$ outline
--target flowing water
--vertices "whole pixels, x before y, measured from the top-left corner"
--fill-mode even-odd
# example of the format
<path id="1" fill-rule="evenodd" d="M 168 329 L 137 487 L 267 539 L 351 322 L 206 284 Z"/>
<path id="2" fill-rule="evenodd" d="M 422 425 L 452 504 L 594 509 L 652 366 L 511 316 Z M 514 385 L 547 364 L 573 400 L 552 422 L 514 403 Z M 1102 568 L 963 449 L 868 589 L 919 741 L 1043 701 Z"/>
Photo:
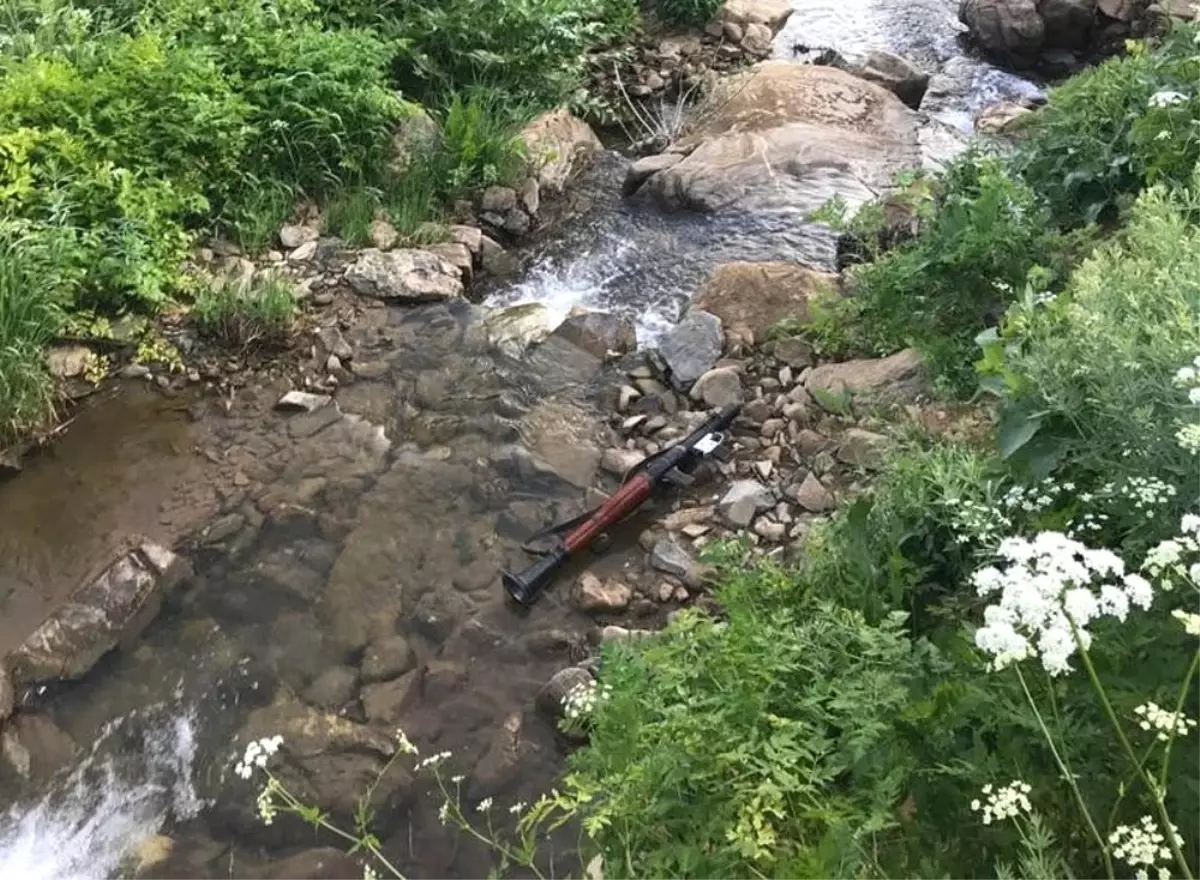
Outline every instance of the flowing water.
<path id="1" fill-rule="evenodd" d="M 580 655 L 582 634 L 596 623 L 572 609 L 561 584 L 527 615 L 517 615 L 502 598 L 496 571 L 523 563 L 519 540 L 582 509 L 599 454 L 596 395 L 609 379 L 602 364 L 552 340 L 519 362 L 489 347 L 481 308 L 460 303 L 407 310 L 370 308 L 348 334 L 359 379 L 336 395 L 340 409 L 289 417 L 270 411 L 281 388 L 247 389 L 228 408 L 211 399 L 165 398 L 133 386 L 85 411 L 59 444 L 0 489 L 0 650 L 84 576 L 94 573 L 134 532 L 168 542 L 180 535 L 195 571 L 137 643 L 105 657 L 83 680 L 34 695 L 35 712 L 76 748 L 74 758 L 53 778 L 0 778 L 0 877 L 108 878 L 131 870 L 145 841 L 166 833 L 175 845 L 155 876 L 260 876 L 282 855 L 325 841 L 253 818 L 254 790 L 231 773 L 237 745 L 247 737 L 282 732 L 297 751 L 299 786 L 332 808 L 347 808 L 382 765 L 381 745 L 345 722 L 365 720 L 356 699 L 328 696 L 332 669 L 354 681 L 368 646 L 403 637 L 423 672 L 396 716 L 423 750 L 451 750 L 453 770 L 468 775 L 467 799 L 530 800 L 547 789 L 561 766 L 564 744 L 533 709 L 533 696 L 548 677 Z M 561 316 L 577 303 L 631 315 L 645 343 L 669 326 L 713 264 L 733 259 L 793 259 L 828 269 L 834 257 L 829 233 L 798 220 L 799 212 L 712 217 L 668 215 L 618 197 L 624 160 L 611 154 L 571 193 L 577 210 L 530 249 L 525 274 L 489 295 L 488 306 L 541 301 Z M 1034 87 L 961 55 L 952 0 L 793 0 L 797 11 L 776 42 L 776 55 L 790 58 L 794 44 L 832 47 L 851 57 L 875 46 L 901 52 L 958 83 L 936 110 L 953 123 L 997 98 L 1032 93 Z M 409 876 L 484 876 L 489 854 L 441 827 L 428 786 L 405 778 L 380 786 L 379 828 L 386 847 Z M 615 550 L 591 561 L 598 575 L 625 569 L 637 547 L 615 540 Z M 641 603 L 633 613 L 662 614 L 655 603 Z"/>

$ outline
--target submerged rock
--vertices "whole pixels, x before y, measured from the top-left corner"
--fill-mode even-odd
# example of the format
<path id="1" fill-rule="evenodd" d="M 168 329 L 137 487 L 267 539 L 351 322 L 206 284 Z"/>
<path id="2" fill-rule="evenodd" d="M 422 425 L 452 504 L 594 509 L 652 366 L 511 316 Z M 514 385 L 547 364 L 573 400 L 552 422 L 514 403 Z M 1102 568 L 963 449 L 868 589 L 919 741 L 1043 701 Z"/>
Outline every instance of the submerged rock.
<path id="1" fill-rule="evenodd" d="M 555 328 L 557 322 L 553 314 L 544 304 L 534 302 L 522 304 L 491 311 L 484 317 L 483 322 L 490 344 L 509 357 L 520 358 L 527 348 L 547 338 Z"/>
<path id="2" fill-rule="evenodd" d="M 463 296 L 462 270 L 449 262 L 428 251 L 404 248 L 384 252 L 372 247 L 360 252 L 355 262 L 346 270 L 345 277 L 347 283 L 358 293 L 365 296 L 408 304 L 440 301 Z"/>
<path id="3" fill-rule="evenodd" d="M 46 780 L 69 763 L 76 753 L 76 742 L 45 714 L 34 712 L 20 712 L 6 721 L 0 731 L 0 756 L 14 774 L 24 780 L 37 782 Z"/>
<path id="4" fill-rule="evenodd" d="M 363 876 L 363 869 L 353 857 L 334 847 L 320 847 L 303 851 L 283 860 L 270 864 L 265 875 L 268 880 L 355 880 Z"/>
<path id="5" fill-rule="evenodd" d="M 159 612 L 164 595 L 191 573 L 187 562 L 166 548 L 146 541 L 139 548 L 124 555 L 98 576 L 75 590 L 66 603 L 55 610 L 7 659 L 15 681 L 24 686 L 57 679 L 73 679 L 83 676 L 105 654 L 122 643 L 134 639 Z"/>

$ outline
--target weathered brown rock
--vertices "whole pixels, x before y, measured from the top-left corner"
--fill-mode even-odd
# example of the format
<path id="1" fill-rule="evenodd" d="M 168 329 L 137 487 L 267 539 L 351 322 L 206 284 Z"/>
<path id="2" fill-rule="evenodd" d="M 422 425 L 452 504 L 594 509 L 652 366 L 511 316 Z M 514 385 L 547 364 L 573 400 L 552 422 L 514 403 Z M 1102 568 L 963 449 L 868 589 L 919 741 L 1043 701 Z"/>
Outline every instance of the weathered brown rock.
<path id="1" fill-rule="evenodd" d="M 791 5 L 785 0 L 726 0 L 718 14 L 718 20 L 738 24 L 743 26 L 752 23 L 767 25 L 773 32 L 780 30 L 793 12 Z"/>
<path id="2" fill-rule="evenodd" d="M 887 438 L 879 434 L 859 428 L 850 428 L 843 434 L 837 453 L 837 458 L 844 463 L 866 468 L 877 468 L 881 462 Z"/>
<path id="3" fill-rule="evenodd" d="M 7 659 L 14 680 L 23 687 L 55 679 L 73 679 L 82 676 L 105 654 L 122 643 L 135 639 L 160 610 L 163 597 L 191 572 L 187 562 L 168 549 L 145 541 L 139 548 L 123 556 L 98 576 L 75 590 L 68 601 L 53 612 Z"/>
<path id="4" fill-rule="evenodd" d="M 3 721 L 11 715 L 14 709 L 16 697 L 15 690 L 11 677 L 7 669 L 6 661 L 0 658 L 0 727 Z"/>
<path id="5" fill-rule="evenodd" d="M 862 78 L 880 85 L 892 92 L 911 109 L 918 109 L 930 79 L 930 74 L 920 69 L 906 58 L 884 50 L 871 50 L 863 60 L 852 68 L 852 72 Z"/>
<path id="6" fill-rule="evenodd" d="M 469 284 L 473 277 L 474 256 L 466 244 L 457 242 L 447 242 L 429 246 L 426 250 L 430 253 L 455 266 L 460 270 L 464 284 Z"/>
<path id="7" fill-rule="evenodd" d="M 657 173 L 676 166 L 684 157 L 677 153 L 661 153 L 640 158 L 631 164 L 626 173 L 622 186 L 622 193 L 627 196 L 637 191 L 648 178 Z"/>
<path id="8" fill-rule="evenodd" d="M 347 283 L 359 294 L 383 300 L 409 304 L 438 301 L 460 297 L 463 292 L 462 272 L 455 265 L 428 251 L 405 248 L 384 252 L 373 247 L 360 252 L 355 262 L 346 270 L 345 277 Z"/>
<path id="9" fill-rule="evenodd" d="M 392 680 L 365 686 L 361 693 L 362 704 L 368 720 L 395 723 L 399 721 L 406 705 L 417 695 L 420 678 L 420 670 L 414 670 Z"/>
<path id="10" fill-rule="evenodd" d="M 602 143 L 588 124 L 575 117 L 564 107 L 543 114 L 532 121 L 521 133 L 530 162 L 535 170 L 540 187 L 551 192 L 561 192 L 567 181 L 603 149 Z"/>
<path id="11" fill-rule="evenodd" d="M 724 328 L 748 332 L 752 340 L 762 340 L 770 328 L 783 319 L 808 320 L 808 300 L 821 292 L 836 292 L 838 288 L 838 275 L 813 270 L 796 263 L 782 261 L 768 262 L 737 261 L 718 265 L 697 293 L 690 308 L 701 309 L 719 317 Z"/>
<path id="12" fill-rule="evenodd" d="M 369 645 L 364 653 L 361 665 L 361 671 L 364 682 L 371 683 L 392 679 L 412 670 L 416 663 L 416 655 L 408 641 L 405 637 L 397 634 Z"/>
<path id="13" fill-rule="evenodd" d="M 468 795 L 472 801 L 497 795 L 513 780 L 519 768 L 522 715 L 517 712 L 509 715 L 501 726 L 494 730 L 485 751 L 472 772 Z"/>
<path id="14" fill-rule="evenodd" d="M 819 513 L 831 510 L 836 506 L 836 501 L 832 495 L 814 474 L 809 473 L 798 486 L 789 487 L 786 494 L 805 510 L 815 513 Z"/>
<path id="15" fill-rule="evenodd" d="M 1032 116 L 1032 110 L 1016 102 L 1006 101 L 985 108 L 976 115 L 975 122 L 975 131 L 984 134 L 999 135 L 1012 134 L 1027 125 Z"/>
<path id="16" fill-rule="evenodd" d="M 637 349 L 636 330 L 632 321 L 628 318 L 601 311 L 585 311 L 569 315 L 555 330 L 553 334 L 600 359 L 604 359 L 610 351 L 622 354 Z"/>
<path id="17" fill-rule="evenodd" d="M 585 572 L 579 579 L 576 590 L 576 602 L 580 610 L 588 613 L 618 611 L 628 606 L 632 598 L 632 591 L 627 585 L 617 581 L 603 581 L 589 572 Z"/>
<path id="18" fill-rule="evenodd" d="M 382 219 L 375 219 L 370 225 L 370 237 L 375 249 L 386 250 L 394 246 L 398 238 L 397 230 L 387 221 Z"/>
<path id="19" fill-rule="evenodd" d="M 839 397 L 848 394 L 856 401 L 878 402 L 914 398 L 925 389 L 925 381 L 920 354 L 911 348 L 888 357 L 877 359 L 862 359 L 824 365 L 814 368 L 808 375 L 804 386 L 820 401 L 819 392 Z"/>
<path id="20" fill-rule="evenodd" d="M 689 393 L 693 400 L 699 401 L 711 408 L 719 408 L 729 405 L 742 402 L 744 398 L 740 375 L 737 370 L 731 367 L 723 367 L 710 370 L 699 377 Z"/>
<path id="21" fill-rule="evenodd" d="M 852 207 L 864 203 L 889 184 L 896 172 L 920 166 L 921 151 L 918 139 L 919 118 L 888 90 L 834 68 L 771 60 L 719 83 L 705 111 L 688 135 L 668 149 L 686 156 L 677 165 L 650 176 L 643 189 L 666 209 L 687 209 L 708 212 L 766 207 L 814 211 L 836 193 Z"/>

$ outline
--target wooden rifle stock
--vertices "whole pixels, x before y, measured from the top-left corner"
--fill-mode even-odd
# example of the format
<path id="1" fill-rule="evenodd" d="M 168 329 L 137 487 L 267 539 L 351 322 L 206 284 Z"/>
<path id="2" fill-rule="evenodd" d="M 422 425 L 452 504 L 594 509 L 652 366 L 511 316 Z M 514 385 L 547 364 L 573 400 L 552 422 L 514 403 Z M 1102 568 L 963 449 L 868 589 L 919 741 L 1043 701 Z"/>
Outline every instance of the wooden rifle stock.
<path id="1" fill-rule="evenodd" d="M 522 605 L 531 605 L 559 567 L 572 556 L 589 546 L 600 534 L 629 515 L 648 499 L 657 485 L 687 462 L 712 452 L 711 448 L 699 448 L 705 437 L 726 430 L 741 410 L 741 405 L 731 405 L 724 408 L 683 440 L 645 461 L 628 476 L 616 493 L 592 511 L 542 534 L 559 536 L 557 542 L 543 557 L 519 573 L 502 573 L 502 582 L 512 598 Z M 528 541 L 527 545 L 542 535 Z"/>

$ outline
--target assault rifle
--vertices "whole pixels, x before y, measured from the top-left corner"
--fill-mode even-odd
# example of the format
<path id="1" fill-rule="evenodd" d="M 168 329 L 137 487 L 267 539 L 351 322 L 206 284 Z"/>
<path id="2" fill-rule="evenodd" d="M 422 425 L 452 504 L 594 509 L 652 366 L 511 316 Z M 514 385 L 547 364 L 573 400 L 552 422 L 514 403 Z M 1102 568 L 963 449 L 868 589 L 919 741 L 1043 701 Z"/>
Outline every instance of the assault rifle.
<path id="1" fill-rule="evenodd" d="M 732 404 L 723 408 L 681 441 L 644 460 L 626 475 L 618 491 L 596 508 L 535 535 L 521 546 L 528 552 L 543 554 L 541 558 L 519 573 L 503 572 L 502 582 L 509 595 L 522 606 L 531 606 L 560 567 L 569 559 L 584 549 L 609 528 L 627 517 L 645 502 L 661 484 L 688 486 L 695 480 L 690 473 L 701 460 L 717 451 L 726 439 L 725 433 L 742 408 L 740 404 Z M 532 545 L 548 538 L 555 539 L 548 550 L 540 551 Z"/>

